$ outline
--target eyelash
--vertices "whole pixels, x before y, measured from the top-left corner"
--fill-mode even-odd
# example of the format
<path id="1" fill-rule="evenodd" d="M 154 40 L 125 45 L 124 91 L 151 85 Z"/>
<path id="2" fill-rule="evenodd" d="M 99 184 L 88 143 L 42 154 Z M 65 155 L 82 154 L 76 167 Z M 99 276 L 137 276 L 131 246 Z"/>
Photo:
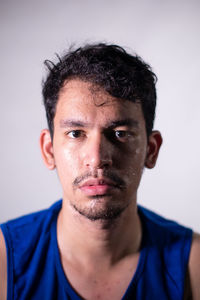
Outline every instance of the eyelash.
<path id="1" fill-rule="evenodd" d="M 68 136 L 74 139 L 78 138 L 82 135 L 83 137 L 83 134 L 84 136 L 83 131 L 79 130 L 73 130 L 69 132 L 67 132 L 67 134 Z M 78 132 L 78 136 L 74 136 L 72 137 L 69 135 L 74 133 L 77 134 Z"/>
<path id="2" fill-rule="evenodd" d="M 120 140 L 122 141 L 127 139 L 134 135 L 133 134 L 133 133 L 129 131 L 123 130 L 110 130 L 104 134 L 109 139 L 120 141 Z M 86 136 L 86 134 L 81 130 L 73 130 L 71 131 L 66 133 L 66 135 L 73 139 L 77 139 Z M 117 136 L 121 134 L 123 135 L 121 136 Z M 72 135 L 75 134 L 75 136 Z"/>
<path id="3" fill-rule="evenodd" d="M 121 138 L 122 138 L 126 137 L 131 136 L 130 132 L 123 130 L 116 130 L 115 133 L 116 137 L 117 137 L 117 133 L 120 134 L 122 134 L 122 136 L 117 138 Z"/>

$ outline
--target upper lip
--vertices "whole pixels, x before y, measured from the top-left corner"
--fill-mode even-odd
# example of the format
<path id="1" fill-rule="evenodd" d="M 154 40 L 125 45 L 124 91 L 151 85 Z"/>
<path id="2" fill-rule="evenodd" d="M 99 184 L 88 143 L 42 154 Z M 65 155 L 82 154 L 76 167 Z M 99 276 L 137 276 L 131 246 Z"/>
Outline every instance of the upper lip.
<path id="1" fill-rule="evenodd" d="M 80 187 L 89 186 L 107 185 L 113 186 L 117 186 L 117 184 L 111 180 L 107 178 L 95 178 L 93 179 L 89 179 L 83 182 Z"/>

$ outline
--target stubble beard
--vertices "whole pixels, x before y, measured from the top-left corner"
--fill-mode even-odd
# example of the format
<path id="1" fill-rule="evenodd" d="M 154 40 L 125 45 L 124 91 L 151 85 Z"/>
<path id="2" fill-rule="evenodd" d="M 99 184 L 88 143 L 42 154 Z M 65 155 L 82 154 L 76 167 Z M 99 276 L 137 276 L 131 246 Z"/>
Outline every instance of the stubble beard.
<path id="1" fill-rule="evenodd" d="M 89 206 L 87 207 L 82 207 L 78 205 L 75 203 L 72 204 L 73 207 L 79 214 L 92 221 L 111 221 L 117 219 L 124 211 L 128 206 L 130 204 L 122 205 L 123 204 L 109 203 L 108 205 L 104 206 L 99 205 L 101 201 L 105 196 L 106 195 L 97 195 L 91 197 L 91 202 Z"/>

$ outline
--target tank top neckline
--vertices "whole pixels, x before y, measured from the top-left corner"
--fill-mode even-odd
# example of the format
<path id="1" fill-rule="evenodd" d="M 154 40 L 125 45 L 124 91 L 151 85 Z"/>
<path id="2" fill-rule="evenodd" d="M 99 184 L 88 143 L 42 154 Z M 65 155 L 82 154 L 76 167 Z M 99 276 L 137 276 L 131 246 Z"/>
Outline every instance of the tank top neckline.
<path id="1" fill-rule="evenodd" d="M 58 244 L 57 239 L 57 219 L 59 212 L 58 210 L 58 212 L 52 223 L 51 231 L 54 249 L 53 250 L 55 261 L 56 269 L 60 283 L 67 293 L 75 300 L 81 300 L 81 298 L 73 288 L 69 282 L 63 268 L 59 252 Z M 143 245 L 145 244 L 144 237 L 144 226 L 142 226 L 142 237 L 141 248 L 137 266 L 135 271 L 124 295 L 121 300 L 125 300 L 129 293 L 136 286 L 141 274 L 142 274 L 144 267 L 147 254 L 147 251 L 145 246 Z M 138 212 L 139 214 L 140 216 L 140 212 Z M 142 223 L 142 219 L 141 217 L 141 221 Z"/>

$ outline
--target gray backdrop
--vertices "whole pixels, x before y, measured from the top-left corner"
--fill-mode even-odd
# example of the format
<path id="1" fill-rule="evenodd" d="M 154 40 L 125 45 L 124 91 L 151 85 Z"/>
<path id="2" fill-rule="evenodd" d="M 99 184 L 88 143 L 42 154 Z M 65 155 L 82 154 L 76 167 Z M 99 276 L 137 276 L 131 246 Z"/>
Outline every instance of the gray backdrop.
<path id="1" fill-rule="evenodd" d="M 200 179 L 199 172 L 200 162 L 199 158 L 200 150 L 200 100 L 199 96 L 200 60 L 200 2 L 196 0 L 172 0 L 168 1 L 154 0 L 103 0 L 99 1 L 91 0 L 59 0 L 55 1 L 39 0 L 0 0 L 0 35 L 1 39 L 0 56 L 0 99 L 1 103 L 0 134 L 1 138 L 0 157 L 1 175 L 0 185 L 1 191 L 0 214 L 0 222 L 33 211 L 47 207 L 61 196 L 61 189 L 58 182 L 56 172 L 48 171 L 43 164 L 40 154 L 38 141 L 40 130 L 46 126 L 45 115 L 41 95 L 41 81 L 45 73 L 43 62 L 46 58 L 54 60 L 55 52 L 60 53 L 73 42 L 79 45 L 83 42 L 103 41 L 116 43 L 135 51 L 152 65 L 158 77 L 158 99 L 157 116 L 155 128 L 161 130 L 164 140 L 157 166 L 154 170 L 145 170 L 138 197 L 139 203 L 163 215 L 176 220 L 199 231 L 200 227 L 199 215 L 200 209 Z"/>

